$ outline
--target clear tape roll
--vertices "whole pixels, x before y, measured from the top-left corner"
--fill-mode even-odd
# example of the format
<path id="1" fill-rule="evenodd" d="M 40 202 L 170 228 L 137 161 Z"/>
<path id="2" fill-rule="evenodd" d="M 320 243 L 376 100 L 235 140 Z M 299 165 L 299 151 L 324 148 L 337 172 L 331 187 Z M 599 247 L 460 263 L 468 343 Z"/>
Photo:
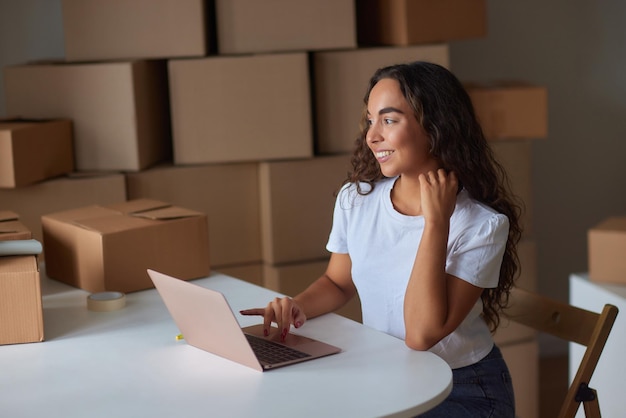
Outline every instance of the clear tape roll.
<path id="1" fill-rule="evenodd" d="M 87 308 L 92 311 L 101 312 L 107 312 L 117 310 L 123 308 L 126 303 L 126 298 L 124 293 L 118 292 L 108 291 L 106 292 L 102 292 L 91 294 L 87 297 Z"/>

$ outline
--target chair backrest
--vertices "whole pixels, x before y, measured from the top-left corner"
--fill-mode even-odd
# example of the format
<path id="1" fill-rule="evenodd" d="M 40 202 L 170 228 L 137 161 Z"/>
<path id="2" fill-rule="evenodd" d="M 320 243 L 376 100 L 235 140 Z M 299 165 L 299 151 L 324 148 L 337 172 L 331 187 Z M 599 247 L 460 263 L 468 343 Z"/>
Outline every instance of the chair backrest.
<path id="1" fill-rule="evenodd" d="M 587 417 L 600 417 L 596 391 L 588 387 L 589 382 L 598 362 L 618 312 L 618 307 L 606 303 L 601 313 L 593 312 L 561 302 L 546 297 L 520 288 L 514 288 L 511 293 L 508 307 L 503 311 L 504 316 L 515 322 L 525 325 L 539 331 L 586 346 L 585 352 L 575 376 L 569 388 L 559 414 L 558 418 L 573 418 L 578 410 L 579 404 L 583 403 Z"/>

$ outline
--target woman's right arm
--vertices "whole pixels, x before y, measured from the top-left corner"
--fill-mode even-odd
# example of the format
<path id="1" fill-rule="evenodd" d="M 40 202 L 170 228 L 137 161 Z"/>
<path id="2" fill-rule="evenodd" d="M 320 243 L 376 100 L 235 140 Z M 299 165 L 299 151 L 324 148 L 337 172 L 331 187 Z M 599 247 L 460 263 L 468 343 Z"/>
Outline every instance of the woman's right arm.
<path id="1" fill-rule="evenodd" d="M 303 325 L 307 318 L 313 318 L 336 310 L 348 302 L 356 293 L 356 289 L 352 281 L 351 272 L 351 260 L 348 254 L 332 253 L 325 273 L 302 292 L 292 298 L 288 297 L 277 298 L 272 301 L 264 308 L 248 309 L 240 312 L 244 315 L 260 315 L 264 317 L 264 334 L 269 335 L 270 326 L 272 322 L 276 323 L 284 339 L 292 324 L 297 328 Z"/>

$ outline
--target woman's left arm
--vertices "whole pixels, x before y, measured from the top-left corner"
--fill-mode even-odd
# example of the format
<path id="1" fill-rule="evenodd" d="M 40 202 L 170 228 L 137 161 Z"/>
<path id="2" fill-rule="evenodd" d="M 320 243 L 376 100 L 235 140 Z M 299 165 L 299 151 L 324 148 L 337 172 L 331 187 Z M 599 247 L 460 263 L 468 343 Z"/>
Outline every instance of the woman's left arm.
<path id="1" fill-rule="evenodd" d="M 417 350 L 427 350 L 457 328 L 470 311 L 484 290 L 445 272 L 448 239 L 450 226 L 450 218 L 454 210 L 458 188 L 458 182 L 455 174 L 441 170 L 420 175 L 420 195 L 422 212 L 425 220 L 424 232 L 416 256 L 404 299 L 404 316 L 406 332 L 405 342 L 408 347 Z"/>

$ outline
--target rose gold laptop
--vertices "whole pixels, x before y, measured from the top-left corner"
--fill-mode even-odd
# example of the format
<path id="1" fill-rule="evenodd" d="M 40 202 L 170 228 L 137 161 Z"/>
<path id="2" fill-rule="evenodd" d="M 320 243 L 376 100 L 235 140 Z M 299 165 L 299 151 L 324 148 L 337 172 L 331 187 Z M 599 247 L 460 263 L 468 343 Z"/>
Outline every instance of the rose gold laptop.
<path id="1" fill-rule="evenodd" d="M 306 337 L 289 333 L 284 342 L 280 341 L 279 333 L 275 331 L 270 333 L 270 337 L 263 337 L 263 328 L 262 324 L 241 328 L 226 299 L 222 293 L 148 269 L 149 275 L 172 317 L 187 343 L 195 347 L 260 371 L 268 370 L 302 362 L 341 352 L 340 348 Z"/>

